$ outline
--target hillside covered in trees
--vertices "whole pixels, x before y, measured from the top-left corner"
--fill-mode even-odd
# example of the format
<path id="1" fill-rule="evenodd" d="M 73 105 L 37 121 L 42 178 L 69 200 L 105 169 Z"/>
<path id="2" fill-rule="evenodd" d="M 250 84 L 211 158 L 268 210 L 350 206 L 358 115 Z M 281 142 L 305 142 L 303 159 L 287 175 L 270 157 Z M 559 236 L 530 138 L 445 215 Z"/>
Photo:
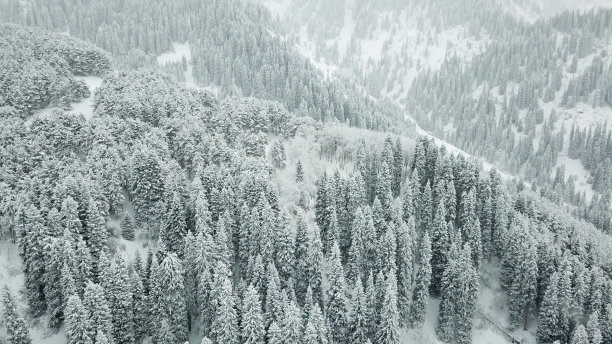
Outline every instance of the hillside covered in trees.
<path id="1" fill-rule="evenodd" d="M 291 37 L 292 30 L 264 6 L 238 1 L 28 1 L 0 0 L 0 19 L 13 24 L 0 24 L 0 275 L 0 342 L 14 344 L 64 343 L 77 344 L 273 344 L 530 343 L 612 344 L 612 238 L 610 223 L 608 166 L 612 141 L 605 123 L 590 129 L 576 121 L 565 142 L 554 107 L 538 122 L 557 74 L 566 75 L 562 62 L 607 39 L 610 12 L 605 10 L 554 17 L 529 25 L 507 17 L 508 27 L 494 30 L 485 13 L 498 13 L 492 4 L 464 12 L 444 2 L 408 5 L 384 0 L 378 9 L 441 8 L 440 27 L 481 13 L 477 22 L 491 32 L 486 51 L 467 60 L 448 57 L 439 66 L 414 76 L 414 83 L 400 100 L 377 95 L 366 82 L 381 74 L 371 62 L 361 81 L 347 73 L 327 73 L 318 60 L 305 57 L 301 39 Z M 456 143 L 471 133 L 469 125 L 500 127 L 523 140 L 536 140 L 544 155 L 525 150 L 525 161 L 515 163 L 509 152 L 502 172 L 430 135 L 417 136 L 418 129 L 403 113 L 407 110 L 425 130 L 465 116 L 444 139 Z M 553 97 L 569 109 L 599 97 L 593 107 L 610 107 L 606 97 L 609 60 L 600 50 L 572 83 L 593 88 L 558 89 Z M 592 174 L 592 199 L 572 189 L 562 169 L 534 163 L 556 158 L 564 146 L 570 159 L 582 161 Z M 524 60 L 518 51 L 531 49 L 551 26 L 576 38 L 560 39 L 554 50 L 543 41 L 534 60 Z M 340 2 L 330 1 L 328 24 L 310 34 L 333 38 Z M 165 64 L 158 61 L 179 43 L 191 52 Z M 486 139 L 458 145 L 471 152 L 475 149 L 503 149 Z M 366 21 L 356 32 L 375 32 Z M 359 48 L 351 45 L 343 57 L 355 55 Z M 490 140 L 504 138 L 496 132 L 489 132 Z M 530 170 L 553 174 L 547 179 Z M 374 6 L 356 0 L 354 6 Z M 95 76 L 100 83 L 85 82 Z"/>

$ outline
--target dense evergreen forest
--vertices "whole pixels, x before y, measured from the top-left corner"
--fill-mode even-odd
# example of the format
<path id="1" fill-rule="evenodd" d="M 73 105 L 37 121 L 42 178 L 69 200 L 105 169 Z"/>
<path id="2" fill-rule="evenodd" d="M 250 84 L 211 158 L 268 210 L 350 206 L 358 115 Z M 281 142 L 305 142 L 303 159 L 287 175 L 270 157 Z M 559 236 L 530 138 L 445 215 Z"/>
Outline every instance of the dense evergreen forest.
<path id="1" fill-rule="evenodd" d="M 610 34 L 611 11 L 569 12 L 529 25 L 504 15 L 502 24 L 495 24 L 496 7 L 486 1 L 381 1 L 378 10 L 440 11 L 440 18 L 426 24 L 435 29 L 475 20 L 470 32 L 485 27 L 494 43 L 468 62 L 448 56 L 438 69 L 421 72 L 400 101 L 380 96 L 366 81 L 383 74 L 372 61 L 362 78 L 329 75 L 295 49 L 298 39 L 278 32 L 293 30 L 260 5 L 239 1 L 146 1 L 0 0 L 0 33 L 0 288 L 0 342 L 14 344 L 62 343 L 77 344 L 342 344 L 457 343 L 522 339 L 535 343 L 612 344 L 612 241 L 610 208 L 612 141 L 608 125 L 567 127 L 569 158 L 580 160 L 592 176 L 593 198 L 586 199 L 554 163 L 565 142 L 554 108 L 544 114 L 546 98 L 568 108 L 590 101 L 593 107 L 610 107 L 610 63 L 599 43 Z M 405 110 L 424 128 L 435 132 L 454 120 L 454 131 L 443 138 L 491 161 L 500 153 L 505 173 L 427 136 L 417 136 Z M 343 1 L 313 2 L 294 11 L 328 12 L 323 25 L 309 34 L 330 38 L 343 23 Z M 191 59 L 159 66 L 157 57 L 182 42 L 189 42 Z M 489 320 L 484 299 L 488 292 L 502 305 L 507 325 Z M 477 337 L 487 318 L 498 337 Z M 566 68 L 575 68 L 572 82 L 557 86 Z M 592 55 L 592 65 L 579 69 L 573 61 Z M 75 112 L 75 103 L 91 101 L 91 110 Z M 370 1 L 353 2 L 361 12 L 372 8 Z M 188 68 L 200 88 L 185 84 Z M 363 22 L 357 32 L 373 32 L 372 22 Z M 567 37 L 555 43 L 552 30 Z M 326 51 L 327 59 L 340 58 L 339 54 Z M 100 79 L 99 87 L 91 87 L 91 77 Z M 342 58 L 347 60 L 356 44 Z"/>

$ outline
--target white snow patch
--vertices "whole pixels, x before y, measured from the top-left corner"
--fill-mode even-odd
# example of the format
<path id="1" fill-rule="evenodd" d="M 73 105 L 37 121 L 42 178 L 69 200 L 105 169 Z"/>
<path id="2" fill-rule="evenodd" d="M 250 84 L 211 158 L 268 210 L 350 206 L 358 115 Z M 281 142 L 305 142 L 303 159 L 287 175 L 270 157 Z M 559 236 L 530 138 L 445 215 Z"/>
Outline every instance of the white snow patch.
<path id="1" fill-rule="evenodd" d="M 76 77 L 77 80 L 81 80 L 85 82 L 88 87 L 90 92 L 90 96 L 76 103 L 72 103 L 70 112 L 80 113 L 84 115 L 86 119 L 90 119 L 93 115 L 93 107 L 94 95 L 97 88 L 101 85 L 103 80 L 101 77 L 93 76 L 86 76 L 84 77 Z"/>
<path id="2" fill-rule="evenodd" d="M 163 53 L 157 57 L 158 64 L 163 65 L 169 63 L 177 63 L 182 61 L 183 55 L 187 61 L 187 62 L 191 62 L 191 47 L 188 41 L 184 43 L 173 43 L 173 52 L 167 52 Z"/>

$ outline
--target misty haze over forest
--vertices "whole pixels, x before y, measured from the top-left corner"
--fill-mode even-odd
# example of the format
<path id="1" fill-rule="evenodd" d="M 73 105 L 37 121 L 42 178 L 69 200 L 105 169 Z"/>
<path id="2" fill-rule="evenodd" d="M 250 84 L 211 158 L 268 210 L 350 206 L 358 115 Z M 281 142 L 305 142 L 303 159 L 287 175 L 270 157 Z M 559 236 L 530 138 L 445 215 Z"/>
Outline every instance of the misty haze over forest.
<path id="1" fill-rule="evenodd" d="M 612 344 L 612 0 L 0 0 L 0 344 Z"/>

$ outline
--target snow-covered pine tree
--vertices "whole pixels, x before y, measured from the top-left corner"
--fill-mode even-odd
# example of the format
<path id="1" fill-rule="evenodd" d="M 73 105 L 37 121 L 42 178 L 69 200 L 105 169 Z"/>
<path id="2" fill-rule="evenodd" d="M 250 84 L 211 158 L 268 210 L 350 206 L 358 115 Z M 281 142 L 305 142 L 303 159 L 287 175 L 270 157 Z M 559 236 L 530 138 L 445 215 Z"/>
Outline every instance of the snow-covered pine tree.
<path id="1" fill-rule="evenodd" d="M 215 300 L 214 304 L 216 307 L 210 333 L 211 337 L 218 343 L 238 344 L 239 340 L 238 316 L 235 308 L 236 304 L 230 280 L 225 267 L 217 267 L 215 275 L 215 288 L 212 292 Z M 218 265 L 224 265 L 220 261 Z"/>
<path id="2" fill-rule="evenodd" d="M 133 321 L 134 337 L 136 341 L 138 341 L 146 336 L 148 329 L 148 308 L 146 302 L 146 296 L 145 294 L 141 276 L 135 272 L 130 277 L 130 285 L 132 289 L 132 296 L 131 305 L 134 316 Z"/>
<path id="3" fill-rule="evenodd" d="M 253 285 L 249 285 L 246 290 L 243 297 L 241 311 L 240 334 L 240 343 L 245 344 L 265 344 L 265 335 L 264 320 L 262 312 L 262 308 L 258 293 Z"/>
<path id="4" fill-rule="evenodd" d="M 346 340 L 347 316 L 346 285 L 341 260 L 340 250 L 337 243 L 333 242 L 328 259 L 329 265 L 328 277 L 329 285 L 326 294 L 326 314 L 330 328 L 330 336 L 333 343 L 342 343 Z"/>
<path id="5" fill-rule="evenodd" d="M 87 284 L 84 291 L 83 304 L 86 314 L 86 318 L 89 319 L 91 328 L 88 333 L 103 334 L 110 343 L 114 343 L 112 319 L 112 314 L 104 294 L 104 290 L 101 286 L 90 281 Z"/>
<path id="6" fill-rule="evenodd" d="M 576 328 L 571 338 L 571 340 L 570 344 L 589 344 L 589 340 L 587 332 L 584 326 L 585 325 L 579 324 Z"/>
<path id="7" fill-rule="evenodd" d="M 288 301 L 290 302 L 285 303 L 283 314 L 283 318 L 281 324 L 281 338 L 284 343 L 293 343 L 300 344 L 304 335 L 302 325 L 303 323 L 300 309 L 293 300 Z"/>
<path id="8" fill-rule="evenodd" d="M 430 287 L 431 294 L 435 296 L 440 295 L 442 278 L 448 264 L 449 257 L 448 257 L 451 245 L 451 239 L 445 219 L 445 207 L 443 202 L 440 202 L 437 208 L 432 231 L 432 242 L 431 247 L 432 251 L 431 264 L 432 273 Z"/>
<path id="9" fill-rule="evenodd" d="M 560 339 L 563 335 L 559 326 L 558 283 L 560 277 L 555 271 L 551 277 L 538 314 L 538 322 L 537 337 L 539 342 L 552 342 Z"/>
<path id="10" fill-rule="evenodd" d="M 304 181 L 304 173 L 302 164 L 301 160 L 298 160 L 296 164 L 296 182 L 298 182 L 299 183 Z"/>
<path id="11" fill-rule="evenodd" d="M 18 231 L 18 244 L 20 248 L 20 255 L 23 263 L 22 267 L 24 272 L 24 285 L 29 307 L 34 315 L 41 315 L 46 308 L 44 290 L 45 260 L 45 251 L 46 233 L 44 221 L 37 206 L 31 205 L 25 209 L 24 218 L 25 222 L 21 230 Z"/>
<path id="12" fill-rule="evenodd" d="M 287 209 L 282 209 L 279 215 L 278 226 L 277 232 L 275 236 L 276 241 L 275 248 L 275 261 L 281 279 L 281 283 L 284 288 L 288 279 L 294 276 L 295 260 L 295 253 L 294 232 L 291 223 L 290 215 Z"/>
<path id="13" fill-rule="evenodd" d="M 281 322 L 283 307 L 281 297 L 280 279 L 274 263 L 272 262 L 268 265 L 265 288 L 265 300 L 264 304 L 265 316 L 265 323 L 267 328 L 273 322 L 277 322 L 277 326 Z"/>
<path id="14" fill-rule="evenodd" d="M 421 243 L 419 268 L 416 277 L 413 293 L 411 315 L 411 320 L 412 326 L 418 328 L 422 327 L 425 320 L 427 302 L 429 294 L 429 286 L 431 279 L 431 244 L 428 233 L 425 232 Z"/>
<path id="15" fill-rule="evenodd" d="M 412 297 L 413 281 L 413 249 L 412 245 L 413 241 L 411 237 L 410 230 L 407 224 L 400 220 L 401 222 L 397 228 L 397 233 L 396 237 L 397 243 L 397 256 L 396 260 L 397 268 L 398 309 L 400 315 L 399 319 L 401 324 L 405 324 L 409 320 L 410 314 L 410 306 Z"/>
<path id="16" fill-rule="evenodd" d="M 302 344 L 328 344 L 328 328 L 322 313 L 319 305 L 315 302 L 309 306 L 310 308 L 306 322 Z"/>
<path id="17" fill-rule="evenodd" d="M 164 211 L 164 220 L 160 232 L 160 236 L 170 251 L 176 253 L 181 257 L 183 253 L 184 243 L 184 237 L 187 233 L 186 218 L 184 206 L 180 195 L 178 191 L 173 191 L 166 199 L 166 207 Z"/>
<path id="18" fill-rule="evenodd" d="M 135 225 L 129 213 L 127 212 L 126 212 L 121 222 L 121 234 L 124 239 L 129 240 L 134 240 L 135 236 Z"/>
<path id="19" fill-rule="evenodd" d="M 113 317 L 113 337 L 116 344 L 128 344 L 134 342 L 134 310 L 132 306 L 133 296 L 133 292 L 126 263 L 121 255 L 117 254 L 115 258 L 111 287 L 107 291 L 107 298 Z"/>
<path id="20" fill-rule="evenodd" d="M 322 268 L 323 264 L 323 246 L 319 235 L 319 231 L 310 229 L 307 255 L 308 267 L 307 272 L 308 280 L 308 284 L 312 289 L 314 301 L 320 304 L 323 304 L 323 285 L 322 287 L 323 272 Z"/>
<path id="21" fill-rule="evenodd" d="M 273 321 L 268 328 L 266 338 L 267 336 L 268 341 L 266 342 L 269 344 L 280 344 L 284 343 L 282 340 L 282 331 L 277 322 Z"/>
<path id="22" fill-rule="evenodd" d="M 356 279 L 354 290 L 352 294 L 351 305 L 351 310 L 349 318 L 349 323 L 350 343 L 360 344 L 364 344 L 368 338 L 368 325 L 369 327 L 367 316 L 367 305 L 361 277 L 359 275 Z"/>
<path id="23" fill-rule="evenodd" d="M 3 302 L 4 318 L 6 326 L 6 332 L 8 336 L 8 344 L 30 344 L 32 343 L 27 326 L 22 317 L 18 314 L 14 299 L 10 291 L 6 285 L 3 289 Z"/>
<path id="24" fill-rule="evenodd" d="M 467 344 L 471 342 L 471 337 L 473 318 L 476 308 L 476 301 L 478 290 L 478 274 L 473 265 L 471 251 L 468 243 L 464 248 L 457 253 L 451 253 L 449 264 L 444 273 L 442 284 L 442 300 L 440 306 L 440 316 L 438 328 L 438 332 L 441 339 L 445 341 L 449 341 L 453 340 L 460 344 Z"/>
<path id="25" fill-rule="evenodd" d="M 49 314 L 49 326 L 53 328 L 58 328 L 63 318 L 63 309 L 62 286 L 60 282 L 62 274 L 64 252 L 62 240 L 61 238 L 50 238 L 48 242 L 47 251 L 47 258 L 45 262 L 44 285 L 44 292 L 47 305 L 47 311 Z"/>
<path id="26" fill-rule="evenodd" d="M 88 322 L 92 320 L 87 317 L 87 313 L 78 295 L 71 295 L 68 300 L 65 310 L 65 327 L 67 340 L 68 344 L 92 344 L 94 334 L 90 332 L 91 326 Z"/>
<path id="27" fill-rule="evenodd" d="M 376 336 L 376 342 L 383 344 L 399 344 L 399 314 L 397 306 L 397 282 L 394 269 L 388 270 L 386 281 L 378 283 L 385 285 L 384 298 L 383 297 L 382 307 L 380 315 L 380 322 L 378 326 L 378 330 Z"/>
<path id="28" fill-rule="evenodd" d="M 589 320 L 587 323 L 586 329 L 588 334 L 590 344 L 601 344 L 603 340 L 601 331 L 600 326 L 599 317 L 599 313 L 600 312 L 596 311 L 589 316 Z"/>
<path id="29" fill-rule="evenodd" d="M 181 261 L 175 253 L 168 253 L 160 264 L 156 266 L 154 264 L 151 274 L 151 287 L 149 300 L 152 313 L 152 321 L 167 321 L 170 329 L 174 336 L 174 340 L 181 341 L 186 337 L 187 331 L 187 319 L 184 289 L 184 281 L 183 277 L 184 271 Z"/>
<path id="30" fill-rule="evenodd" d="M 363 241 L 363 236 L 367 226 L 366 219 L 360 207 L 358 207 L 355 211 L 354 219 L 351 232 L 351 245 L 348 253 L 347 270 L 347 281 L 350 286 L 355 286 L 357 276 L 361 276 L 363 274 L 366 262 L 363 255 L 366 253 L 365 247 Z"/>

